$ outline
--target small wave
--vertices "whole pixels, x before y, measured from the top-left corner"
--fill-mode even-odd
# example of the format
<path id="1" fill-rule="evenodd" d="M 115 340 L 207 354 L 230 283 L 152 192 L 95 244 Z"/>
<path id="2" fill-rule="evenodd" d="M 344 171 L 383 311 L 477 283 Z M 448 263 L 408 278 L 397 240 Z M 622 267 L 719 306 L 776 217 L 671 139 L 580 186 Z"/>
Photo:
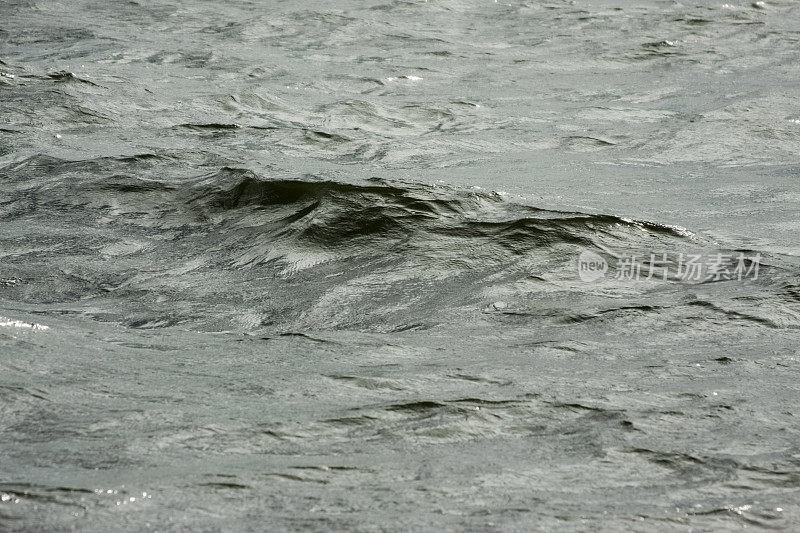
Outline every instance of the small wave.
<path id="1" fill-rule="evenodd" d="M 520 251 L 527 247 L 565 242 L 591 245 L 591 236 L 603 232 L 610 234 L 626 228 L 677 238 L 684 238 L 692 235 L 683 228 L 613 216 L 549 210 L 508 202 L 501 194 L 404 183 L 391 183 L 375 177 L 363 185 L 313 179 L 305 180 L 265 180 L 249 170 L 226 167 L 198 182 L 188 205 L 207 216 L 223 214 L 230 218 L 242 216 L 242 210 L 257 210 L 266 222 L 279 221 L 281 234 L 295 228 L 295 238 L 325 247 L 351 244 L 354 239 L 378 235 L 384 238 L 401 238 L 416 233 L 426 233 L 445 238 L 492 239 L 513 251 Z"/>
<path id="2" fill-rule="evenodd" d="M 47 77 L 56 81 L 61 82 L 77 82 L 82 83 L 93 86 L 98 87 L 95 83 L 80 77 L 71 72 L 65 71 L 59 71 L 48 74 Z"/>
<path id="3" fill-rule="evenodd" d="M 359 329 L 390 332 L 423 331 L 467 313 L 482 313 L 488 302 L 512 301 L 500 311 L 485 314 L 486 320 L 546 320 L 560 324 L 599 318 L 623 321 L 635 315 L 643 321 L 653 303 L 596 302 L 580 311 L 545 306 L 530 297 L 531 291 L 567 290 L 579 295 L 596 289 L 577 280 L 574 261 L 582 249 L 676 250 L 704 245 L 684 228 L 608 215 L 552 210 L 511 201 L 497 193 L 372 178 L 356 184 L 307 176 L 303 179 L 271 179 L 245 168 L 225 167 L 197 177 L 165 181 L 159 168 L 172 163 L 171 158 L 144 153 L 137 155 L 70 162 L 50 157 L 36 157 L 8 164 L 0 173 L 5 176 L 9 198 L 0 211 L 11 235 L 28 236 L 31 224 L 43 233 L 34 247 L 18 247 L 5 266 L 6 274 L 22 280 L 6 289 L 10 298 L 25 301 L 94 302 L 86 312 L 95 319 L 118 321 L 135 328 L 192 327 L 216 330 L 262 327 L 288 331 L 323 329 Z M 53 270 L 50 258 L 68 253 L 75 259 L 74 266 Z M 48 180 L 31 181 L 30 176 L 48 174 Z M 779 324 L 792 323 L 790 312 Z M 676 301 L 663 304 L 675 309 Z"/>
<path id="4" fill-rule="evenodd" d="M 212 130 L 233 130 L 241 128 L 241 126 L 237 124 L 233 123 L 187 123 L 183 124 L 180 124 L 179 127 L 188 129 L 193 130 L 201 131 Z"/>

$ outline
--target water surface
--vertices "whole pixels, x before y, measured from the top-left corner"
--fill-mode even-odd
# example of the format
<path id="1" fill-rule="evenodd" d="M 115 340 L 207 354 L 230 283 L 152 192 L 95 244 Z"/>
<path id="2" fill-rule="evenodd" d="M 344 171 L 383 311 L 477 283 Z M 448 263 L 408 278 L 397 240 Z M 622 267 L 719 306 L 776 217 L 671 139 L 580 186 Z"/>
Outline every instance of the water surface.
<path id="1" fill-rule="evenodd" d="M 798 387 L 800 372 L 800 272 L 798 224 L 800 9 L 796 2 L 638 2 L 344 1 L 326 3 L 229 1 L 126 2 L 15 0 L 0 4 L 0 524 L 4 530 L 164 530 L 553 531 L 796 529 L 800 526 Z M 734 273 L 737 257 L 759 258 L 759 275 L 691 280 L 645 267 L 638 279 L 623 279 L 620 258 L 664 253 L 726 258 L 720 265 Z M 598 253 L 611 265 L 604 278 L 585 283 L 576 268 L 583 251 Z"/>

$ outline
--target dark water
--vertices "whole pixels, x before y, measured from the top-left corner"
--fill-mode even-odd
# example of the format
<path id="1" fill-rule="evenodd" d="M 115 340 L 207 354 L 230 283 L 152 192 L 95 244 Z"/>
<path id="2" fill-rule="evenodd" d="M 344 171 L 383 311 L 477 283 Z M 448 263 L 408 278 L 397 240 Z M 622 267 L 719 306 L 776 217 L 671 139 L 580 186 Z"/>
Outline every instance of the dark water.
<path id="1" fill-rule="evenodd" d="M 185 531 L 291 530 L 414 531 L 695 531 L 800 528 L 800 209 L 800 3 L 709 2 L 277 1 L 1 1 L 0 15 L 0 531 Z M 689 255 L 705 269 L 695 280 L 678 270 Z M 602 262 L 606 271 L 578 270 L 586 257 Z"/>

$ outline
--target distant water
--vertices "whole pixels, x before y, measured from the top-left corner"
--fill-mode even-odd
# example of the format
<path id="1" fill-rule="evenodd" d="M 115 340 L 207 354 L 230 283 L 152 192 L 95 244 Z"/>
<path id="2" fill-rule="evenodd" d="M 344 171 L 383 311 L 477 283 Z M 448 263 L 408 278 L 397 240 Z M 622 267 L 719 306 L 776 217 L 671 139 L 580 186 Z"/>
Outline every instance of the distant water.
<path id="1" fill-rule="evenodd" d="M 3 0 L 0 7 L 0 525 L 2 531 L 285 531 L 614 531 L 800 529 L 800 83 L 800 3 L 788 0 L 766 2 L 410 1 L 88 1 Z M 690 256 L 703 270 L 689 275 Z"/>

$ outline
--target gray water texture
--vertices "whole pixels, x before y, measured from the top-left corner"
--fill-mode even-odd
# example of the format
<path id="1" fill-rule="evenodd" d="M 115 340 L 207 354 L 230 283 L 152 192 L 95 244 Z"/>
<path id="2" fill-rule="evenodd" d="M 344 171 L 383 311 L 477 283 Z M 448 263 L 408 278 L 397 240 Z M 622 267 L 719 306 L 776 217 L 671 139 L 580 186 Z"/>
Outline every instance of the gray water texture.
<path id="1" fill-rule="evenodd" d="M 800 3 L 794 1 L 443 1 L 1 0 L 0 5 L 0 531 L 709 531 L 800 530 Z M 674 261 L 694 253 L 732 275 L 688 279 L 645 263 L 636 278 L 624 275 L 623 258 L 662 256 Z M 601 261 L 608 269 L 587 282 L 582 257 Z"/>

